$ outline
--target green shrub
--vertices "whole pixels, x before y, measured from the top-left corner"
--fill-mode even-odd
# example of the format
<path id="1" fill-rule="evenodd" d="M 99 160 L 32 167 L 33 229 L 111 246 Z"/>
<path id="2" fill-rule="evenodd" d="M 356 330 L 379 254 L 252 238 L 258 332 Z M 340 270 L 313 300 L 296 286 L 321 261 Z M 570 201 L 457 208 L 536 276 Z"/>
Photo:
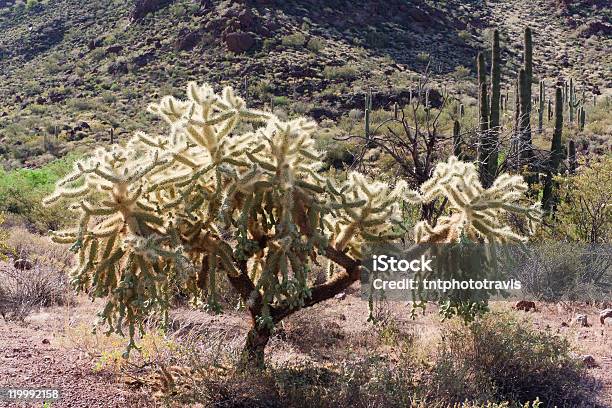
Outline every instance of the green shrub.
<path id="1" fill-rule="evenodd" d="M 457 80 L 461 80 L 466 78 L 470 75 L 470 71 L 467 67 L 460 65 L 456 67 L 455 67 L 454 71 L 450 74 Z"/>
<path id="2" fill-rule="evenodd" d="M 59 205 L 51 208 L 42 207 L 41 201 L 43 197 L 53 191 L 55 182 L 68 173 L 77 157 L 71 156 L 66 158 L 54 161 L 39 169 L 19 169 L 8 172 L 0 169 L 0 212 L 18 215 L 26 224 L 29 228 L 40 231 L 54 230 L 64 225 L 69 218 L 65 211 L 61 211 Z"/>
<path id="3" fill-rule="evenodd" d="M 274 106 L 284 106 L 288 105 L 290 101 L 288 97 L 284 96 L 277 96 L 272 99 Z"/>
<path id="4" fill-rule="evenodd" d="M 319 38 L 313 37 L 308 41 L 306 45 L 307 49 L 313 52 L 317 53 L 321 51 L 324 47 L 324 42 L 323 40 Z"/>
<path id="5" fill-rule="evenodd" d="M 420 62 L 428 62 L 430 58 L 430 54 L 426 52 L 419 52 L 417 55 L 417 60 Z"/>
<path id="6" fill-rule="evenodd" d="M 332 66 L 325 66 L 323 74 L 328 79 L 354 79 L 357 75 L 357 70 L 351 66 L 346 65 L 344 66 L 338 66 L 340 67 Z"/>
<path id="7" fill-rule="evenodd" d="M 282 45 L 296 48 L 303 47 L 306 42 L 306 40 L 305 36 L 301 33 L 296 33 L 294 34 L 283 36 L 281 41 Z"/>
<path id="8" fill-rule="evenodd" d="M 466 30 L 462 30 L 458 32 L 458 37 L 464 41 L 467 41 L 471 39 L 471 35 L 469 31 Z"/>
<path id="9" fill-rule="evenodd" d="M 4 216 L 1 212 L 0 215 L 0 261 L 6 259 L 6 254 L 8 254 L 9 250 L 8 244 L 6 243 L 8 236 L 8 234 L 3 230 L 2 226 L 4 222 Z"/>
<path id="10" fill-rule="evenodd" d="M 37 0 L 27 0 L 25 6 L 26 10 L 30 10 L 39 4 L 39 1 Z"/>
<path id="11" fill-rule="evenodd" d="M 612 239 L 612 154 L 608 155 L 595 162 L 590 167 L 582 166 L 576 176 L 560 177 L 561 189 L 559 196 L 561 201 L 556 214 L 556 230 L 560 237 L 566 238 L 568 237 L 576 241 L 597 244 L 609 243 Z"/>
<path id="12" fill-rule="evenodd" d="M 431 392 L 431 398 L 444 400 L 451 404 L 468 400 L 481 403 L 492 401 L 500 402 L 505 401 L 521 402 L 532 401 L 538 398 L 547 406 L 577 406 L 592 399 L 583 379 L 584 372 L 576 359 L 572 357 L 568 341 L 549 332 L 542 332 L 534 329 L 530 322 L 521 321 L 510 315 L 498 313 L 492 313 L 467 327 L 460 325 L 451 326 L 444 332 L 428 387 Z"/>

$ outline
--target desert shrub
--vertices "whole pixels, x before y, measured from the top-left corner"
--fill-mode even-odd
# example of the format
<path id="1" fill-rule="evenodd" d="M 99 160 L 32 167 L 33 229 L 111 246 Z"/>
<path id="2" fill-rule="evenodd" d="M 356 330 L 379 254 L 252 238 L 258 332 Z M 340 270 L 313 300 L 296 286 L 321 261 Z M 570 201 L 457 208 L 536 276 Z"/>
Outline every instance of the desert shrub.
<path id="1" fill-rule="evenodd" d="M 313 37 L 306 44 L 307 49 L 313 52 L 317 53 L 321 51 L 324 47 L 325 45 L 323 40 L 319 38 Z"/>
<path id="2" fill-rule="evenodd" d="M 583 376 L 584 372 L 577 360 L 572 357 L 569 342 L 548 332 L 542 332 L 533 328 L 529 322 L 520 321 L 511 315 L 496 313 L 492 313 L 466 327 L 462 325 L 451 326 L 444 332 L 433 370 L 428 381 L 432 399 L 443 400 L 453 403 L 469 400 L 481 403 L 488 401 L 506 401 L 521 402 L 532 401 L 538 398 L 547 406 L 577 406 L 584 401 L 589 401 L 592 396 Z"/>
<path id="3" fill-rule="evenodd" d="M 59 206 L 45 208 L 41 203 L 42 198 L 54 189 L 54 183 L 68 172 L 76 156 L 69 156 L 62 159 L 54 161 L 38 169 L 19 169 L 7 172 L 0 168 L 0 211 L 20 216 L 29 228 L 39 231 L 47 231 L 51 229 L 57 229 L 64 224 L 70 216 L 64 211 L 59 211 Z"/>
<path id="4" fill-rule="evenodd" d="M 461 80 L 467 78 L 470 74 L 470 70 L 466 67 L 462 65 L 457 65 L 451 75 L 457 80 Z"/>
<path id="5" fill-rule="evenodd" d="M 277 96 L 272 98 L 272 102 L 274 106 L 285 106 L 289 104 L 290 102 L 289 98 L 285 96 Z"/>
<path id="6" fill-rule="evenodd" d="M 37 0 L 26 0 L 26 4 L 25 6 L 27 10 L 33 9 L 35 7 L 39 5 L 39 1 Z"/>
<path id="7" fill-rule="evenodd" d="M 23 270 L 15 268 L 13 265 L 7 264 L 0 271 L 0 314 L 7 320 L 23 321 L 28 315 L 38 308 L 59 305 L 64 305 L 72 303 L 73 297 L 69 286 L 68 277 L 64 270 L 59 270 L 47 264 L 37 263 L 31 268 Z"/>
<path id="8" fill-rule="evenodd" d="M 7 242 L 8 251 L 11 255 L 11 263 L 0 264 L 0 312 L 6 320 L 23 320 L 34 310 L 40 307 L 70 304 L 74 299 L 70 288 L 66 271 L 72 266 L 73 255 L 66 247 L 53 243 L 47 238 L 29 232 L 22 228 L 11 229 Z M 21 263 L 28 262 L 27 266 L 18 268 L 19 263 L 12 262 L 19 259 Z"/>
<path id="9" fill-rule="evenodd" d="M 99 103 L 93 99 L 89 98 L 72 98 L 67 101 L 68 107 L 75 111 L 91 111 L 95 110 L 99 107 Z"/>
<path id="10" fill-rule="evenodd" d="M 295 33 L 293 34 L 287 35 L 283 37 L 281 41 L 282 45 L 286 46 L 300 48 L 298 47 L 303 47 L 306 42 L 306 38 L 305 37 L 302 33 Z"/>
<path id="11" fill-rule="evenodd" d="M 592 163 L 589 167 L 585 166 L 580 168 L 577 175 L 560 178 L 561 188 L 559 195 L 561 202 L 557 209 L 555 228 L 557 233 L 562 237 L 568 237 L 573 240 L 595 244 L 611 243 L 612 239 L 612 155 L 608 154 L 599 161 Z"/>
<path id="12" fill-rule="evenodd" d="M 354 79 L 357 75 L 357 71 L 354 67 L 346 65 L 347 66 L 325 66 L 323 74 L 328 79 Z"/>
<path id="13" fill-rule="evenodd" d="M 72 264 L 74 255 L 65 245 L 60 245 L 52 242 L 49 238 L 33 233 L 22 227 L 14 227 L 8 230 L 6 244 L 10 251 L 10 254 L 16 259 L 25 259 L 35 264 L 46 264 L 58 270 L 63 270 L 67 268 Z"/>
<path id="14" fill-rule="evenodd" d="M 430 58 L 430 54 L 426 52 L 419 52 L 417 55 L 417 60 L 420 62 L 428 62 Z"/>
<path id="15" fill-rule="evenodd" d="M 458 32 L 458 37 L 464 41 L 469 41 L 467 40 L 471 39 L 471 35 L 469 31 L 465 30 L 462 30 Z"/>
<path id="16" fill-rule="evenodd" d="M 512 266 L 511 274 L 521 281 L 524 292 L 539 299 L 547 301 L 574 300 L 589 301 L 609 298 L 612 281 L 612 253 L 609 247 L 603 246 L 592 246 L 585 244 L 548 240 L 524 249 L 518 248 L 512 248 L 516 253 L 515 259 L 520 259 L 520 263 Z"/>
<path id="17" fill-rule="evenodd" d="M 7 243 L 8 233 L 3 229 L 3 225 L 5 220 L 4 216 L 1 212 L 0 215 L 0 261 L 6 259 L 6 256 L 9 252 L 9 247 Z"/>

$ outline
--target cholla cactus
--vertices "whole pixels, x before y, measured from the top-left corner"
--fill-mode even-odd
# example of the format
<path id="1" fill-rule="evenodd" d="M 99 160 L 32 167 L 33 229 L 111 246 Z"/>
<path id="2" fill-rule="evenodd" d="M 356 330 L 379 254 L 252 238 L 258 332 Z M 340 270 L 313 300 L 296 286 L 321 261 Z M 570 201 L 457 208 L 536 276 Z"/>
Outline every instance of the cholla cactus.
<path id="1" fill-rule="evenodd" d="M 73 244 L 79 255 L 79 266 L 71 275 L 77 289 L 109 300 L 100 317 L 112 332 L 120 333 L 127 323 L 132 347 L 135 330 L 152 311 L 167 311 L 172 295 L 178 290 L 216 307 L 215 290 L 218 272 L 224 272 L 237 285 L 259 328 L 274 325 L 274 311 L 298 308 L 312 297 L 308 275 L 311 259 L 338 250 L 335 259 L 349 260 L 352 269 L 359 264 L 342 253 L 347 247 L 355 254 L 359 253 L 361 243 L 390 234 L 397 207 L 395 201 L 403 185 L 392 191 L 381 183 L 369 185 L 358 175 L 351 176 L 347 182 L 337 188 L 316 173 L 322 165 L 314 144 L 315 123 L 304 118 L 283 122 L 273 115 L 251 109 L 227 87 L 219 96 L 208 86 L 189 83 L 185 102 L 168 96 L 148 109 L 171 125 L 169 135 L 154 136 L 139 132 L 123 147 L 96 150 L 91 158 L 77 162 L 73 172 L 58 183 L 55 193 L 44 201 L 48 204 L 65 198 L 80 215 L 78 228 L 55 233 L 55 241 Z M 328 247 L 330 238 L 335 246 Z"/>
<path id="2" fill-rule="evenodd" d="M 508 242 L 525 241 L 528 237 L 521 236 L 512 231 L 510 227 L 506 226 L 503 217 L 507 212 L 523 215 L 527 218 L 530 232 L 541 217 L 538 205 L 528 207 L 521 205 L 519 201 L 527 190 L 527 186 L 522 177 L 505 174 L 500 175 L 489 189 L 482 188 L 476 167 L 471 163 L 463 163 L 453 156 L 445 163 L 438 163 L 431 179 L 421 186 L 422 202 L 430 202 L 440 197 L 449 199 L 451 215 L 440 217 L 435 227 L 431 226 L 427 221 L 421 221 L 415 227 L 415 238 L 417 242 L 440 243 L 450 243 L 458 241 L 463 234 L 475 243 L 481 240 L 488 242 Z"/>
<path id="3" fill-rule="evenodd" d="M 189 294 L 196 303 L 204 302 L 216 310 L 216 289 L 219 273 L 225 274 L 248 308 L 253 323 L 244 352 L 249 364 L 263 365 L 263 351 L 274 325 L 297 309 L 328 299 L 359 279 L 362 247 L 365 242 L 390 240 L 398 236 L 399 201 L 421 202 L 438 194 L 448 195 L 462 222 L 452 227 L 449 220 L 441 222 L 454 234 L 463 223 L 488 237 L 493 233 L 486 229 L 502 210 L 519 210 L 508 205 L 524 191 L 517 179 L 501 177 L 489 191 L 480 189 L 474 167 L 453 159 L 437 168 L 433 181 L 424 185 L 423 196 L 407 190 L 403 182 L 393 188 L 354 172 L 339 186 L 319 174 L 321 155 L 314 148 L 315 123 L 302 117 L 285 123 L 272 114 L 251 109 L 229 87 L 217 95 L 209 85 L 188 84 L 187 101 L 168 96 L 148 108 L 171 126 L 168 135 L 135 134 L 126 145 L 96 150 L 91 158 L 76 162 L 73 172 L 59 181 L 55 192 L 45 200 L 46 204 L 65 199 L 80 218 L 77 228 L 53 234 L 57 242 L 72 243 L 80 261 L 71 278 L 77 289 L 108 301 L 100 316 L 111 332 L 122 333 L 124 326 L 129 329 L 130 341 L 127 352 L 133 347 L 136 330 L 153 311 L 166 314 L 175 293 Z M 343 269 L 318 286 L 309 275 L 312 262 L 323 255 Z M 420 236 L 438 234 L 438 230 L 421 225 Z M 498 238 L 513 236 L 505 229 L 492 229 Z M 458 172 L 465 176 L 463 184 L 451 176 Z"/>
<path id="4" fill-rule="evenodd" d="M 335 187 L 329 182 L 328 187 L 331 197 L 332 216 L 328 220 L 328 227 L 332 232 L 332 243 L 336 249 L 343 251 L 348 249 L 351 254 L 357 258 L 361 258 L 361 245 L 365 242 L 375 242 L 383 240 L 391 240 L 398 237 L 398 232 L 392 230 L 393 223 L 401 223 L 400 201 L 405 198 L 406 192 L 415 201 L 419 197 L 413 192 L 407 191 L 407 184 L 402 181 L 393 188 L 382 182 L 370 180 L 365 176 L 359 173 L 353 172 L 349 176 L 347 181 L 339 187 Z"/>

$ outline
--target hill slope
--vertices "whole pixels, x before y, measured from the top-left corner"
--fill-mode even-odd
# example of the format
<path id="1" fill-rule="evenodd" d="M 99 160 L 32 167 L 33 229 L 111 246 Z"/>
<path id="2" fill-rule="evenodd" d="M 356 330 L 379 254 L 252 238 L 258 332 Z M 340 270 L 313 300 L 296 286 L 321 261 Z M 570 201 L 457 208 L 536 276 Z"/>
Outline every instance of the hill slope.
<path id="1" fill-rule="evenodd" d="M 453 92 L 475 92 L 470 84 L 476 51 L 486 48 L 487 28 L 500 27 L 504 44 L 504 81 L 509 88 L 521 53 L 521 30 L 526 24 L 534 27 L 536 77 L 574 76 L 586 91 L 604 92 L 612 86 L 609 73 L 612 64 L 610 12 L 603 1 L 536 0 L 492 1 L 444 0 L 331 1 L 311 0 L 295 2 L 275 1 L 138 0 L 127 2 L 120 0 L 49 0 L 45 2 L 0 0 L 0 159 L 6 167 L 35 166 L 76 149 L 86 149 L 92 144 L 109 141 L 111 127 L 116 141 L 136 129 L 153 130 L 156 125 L 144 111 L 147 103 L 157 96 L 173 92 L 179 96 L 188 80 L 209 81 L 217 85 L 232 84 L 256 102 L 320 118 L 336 118 L 352 108 L 362 108 L 364 90 L 373 89 L 375 106 L 404 101 L 417 73 L 423 72 L 430 61 L 433 81 Z"/>

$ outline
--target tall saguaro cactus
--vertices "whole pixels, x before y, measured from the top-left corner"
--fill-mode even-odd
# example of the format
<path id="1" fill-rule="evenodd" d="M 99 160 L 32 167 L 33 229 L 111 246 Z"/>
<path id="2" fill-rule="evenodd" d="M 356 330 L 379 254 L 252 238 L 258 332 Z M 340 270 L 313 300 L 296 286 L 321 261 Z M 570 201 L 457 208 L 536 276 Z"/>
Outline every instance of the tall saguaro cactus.
<path id="1" fill-rule="evenodd" d="M 461 151 L 461 137 L 460 132 L 461 128 L 459 120 L 455 120 L 454 122 L 453 129 L 453 153 L 457 158 L 461 159 L 462 154 Z"/>
<path id="2" fill-rule="evenodd" d="M 541 80 L 539 84 L 539 97 L 538 104 L 539 102 L 538 115 L 538 133 L 542 133 L 543 127 L 543 120 L 545 101 L 544 103 L 545 97 L 545 84 L 544 80 Z"/>
<path id="3" fill-rule="evenodd" d="M 500 126 L 500 110 L 501 88 L 501 72 L 500 61 L 501 57 L 499 32 L 496 28 L 493 33 L 492 41 L 491 78 L 490 116 L 490 122 L 489 131 L 486 136 L 487 146 L 487 156 L 484 165 L 485 173 L 483 177 L 483 187 L 489 187 L 492 183 L 497 172 L 498 152 L 498 145 Z"/>
<path id="4" fill-rule="evenodd" d="M 576 146 L 574 140 L 570 140 L 569 142 L 568 151 L 568 162 L 569 170 L 570 174 L 574 174 L 576 170 L 577 166 L 576 150 Z"/>
<path id="5" fill-rule="evenodd" d="M 526 27 L 524 31 L 524 55 L 523 66 L 529 86 L 528 93 L 528 100 L 531 101 L 531 85 L 533 81 L 533 52 L 532 31 L 530 27 Z M 531 108 L 531 104 L 529 107 Z"/>
<path id="6" fill-rule="evenodd" d="M 532 157 L 531 130 L 530 119 L 531 107 L 530 86 L 527 74 L 524 68 L 519 71 L 519 112 L 518 125 L 520 141 L 520 160 L 521 164 L 529 164 Z"/>
<path id="7" fill-rule="evenodd" d="M 489 158 L 490 154 L 489 125 L 489 115 L 488 94 L 486 78 L 485 58 L 483 53 L 479 52 L 476 60 L 477 64 L 478 85 L 479 93 L 478 105 L 479 107 L 479 126 L 480 132 L 479 139 L 478 160 L 480 164 L 480 178 L 483 185 L 491 185 L 492 179 L 489 174 Z"/>
<path id="8" fill-rule="evenodd" d="M 524 31 L 524 44 L 523 67 L 519 72 L 519 100 L 520 110 L 519 123 L 520 145 L 520 159 L 521 165 L 530 163 L 532 156 L 531 123 L 532 99 L 531 87 L 533 79 L 533 53 L 532 32 L 530 27 L 526 27 Z"/>
<path id="9" fill-rule="evenodd" d="M 550 154 L 547 166 L 547 172 L 544 187 L 542 202 L 543 211 L 551 213 L 555 204 L 553 195 L 554 183 L 553 177 L 557 172 L 563 156 L 562 138 L 563 116 L 563 102 L 562 91 L 559 87 L 556 89 L 555 100 L 555 124 L 551 146 Z"/>

